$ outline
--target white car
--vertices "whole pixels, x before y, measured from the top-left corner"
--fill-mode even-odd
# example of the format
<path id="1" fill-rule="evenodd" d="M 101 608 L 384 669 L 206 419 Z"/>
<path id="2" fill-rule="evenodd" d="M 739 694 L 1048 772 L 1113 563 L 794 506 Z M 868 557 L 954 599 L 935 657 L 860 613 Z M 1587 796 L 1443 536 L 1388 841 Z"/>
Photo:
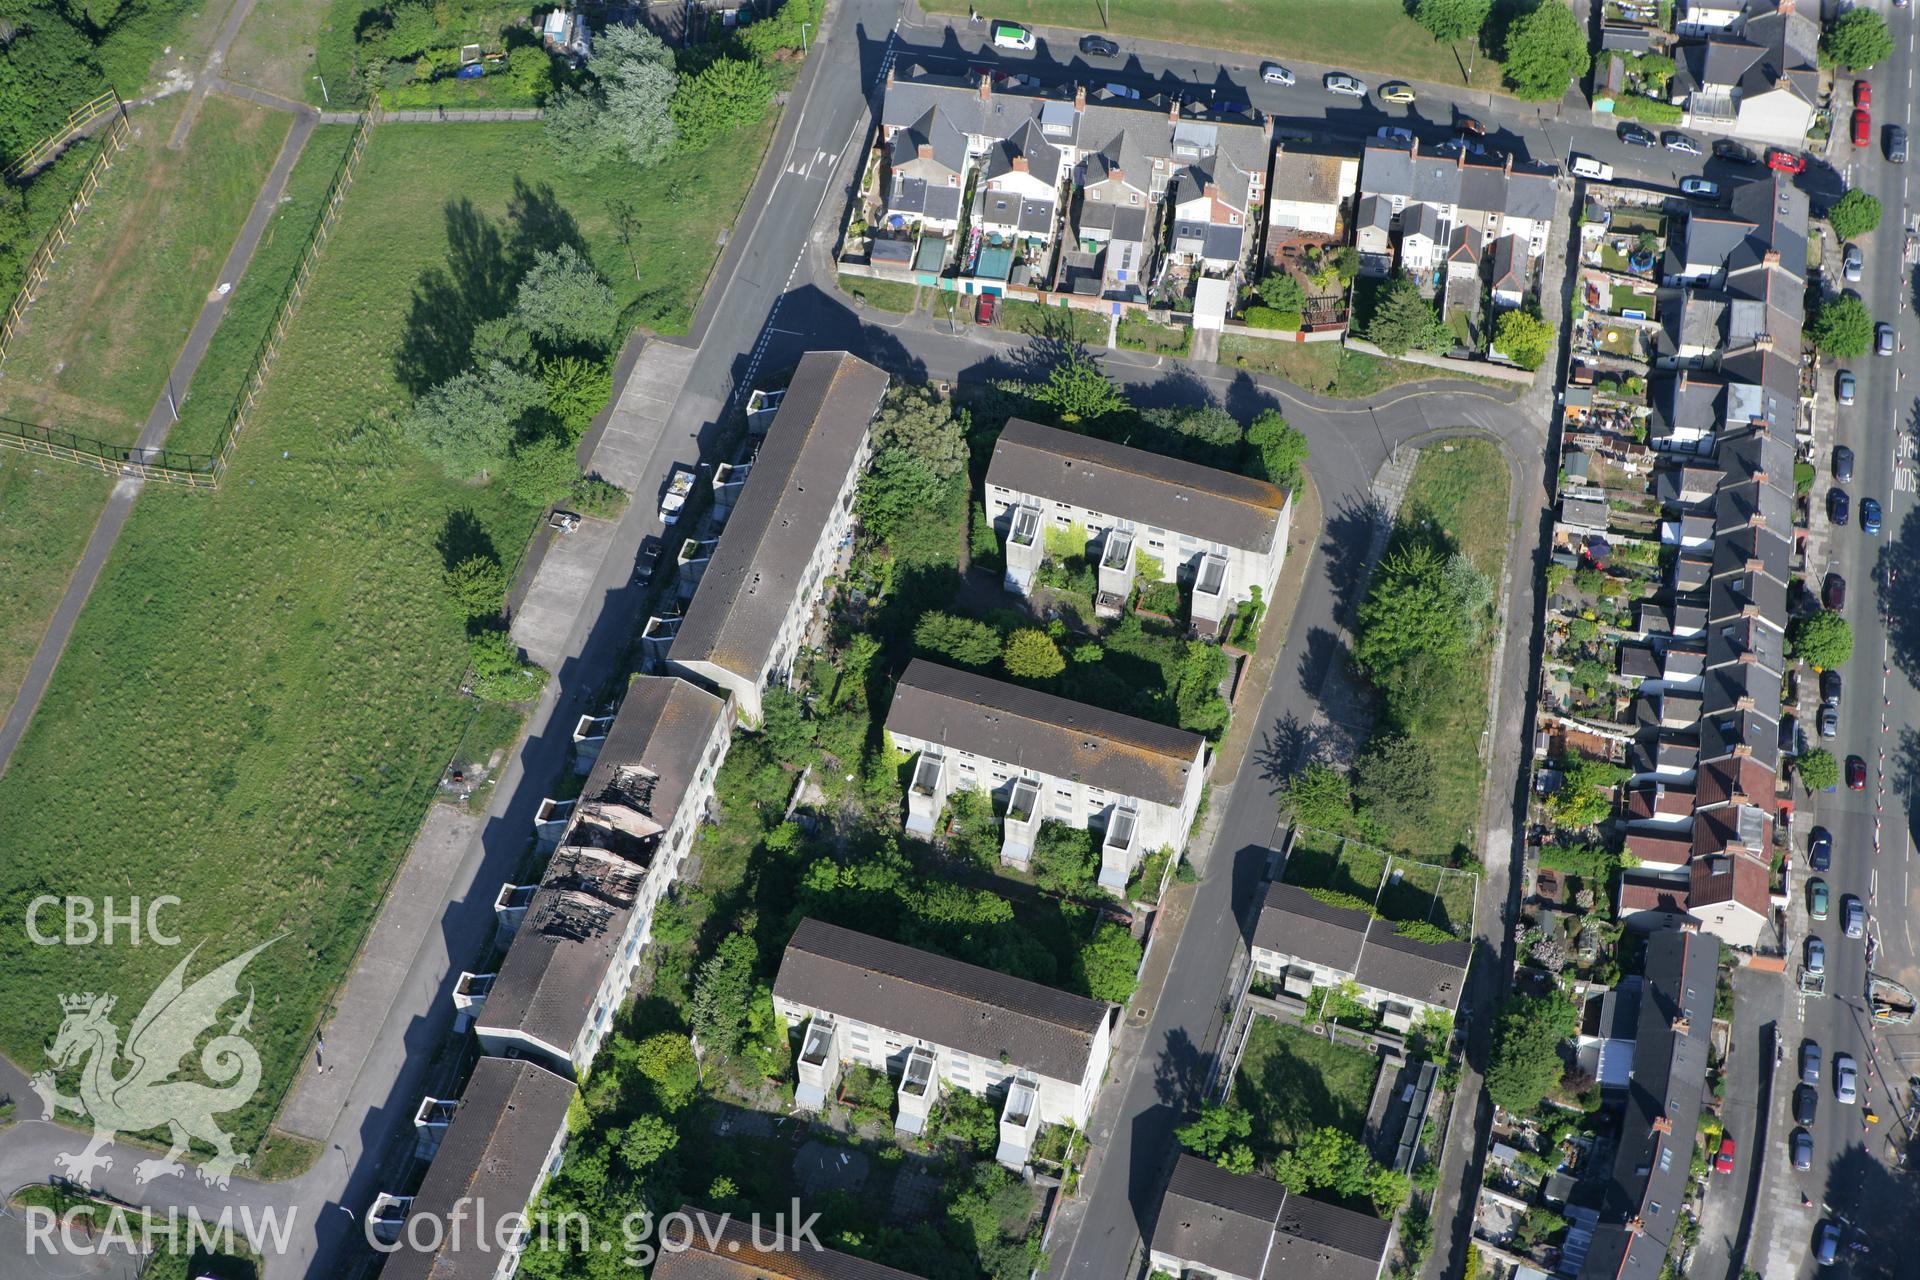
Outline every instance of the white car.
<path id="1" fill-rule="evenodd" d="M 1573 174 L 1582 178 L 1609 183 L 1613 179 L 1614 167 L 1591 157 L 1577 155 L 1572 157 L 1570 167 Z"/>
<path id="2" fill-rule="evenodd" d="M 1286 87 L 1292 87 L 1295 83 L 1295 76 L 1291 71 L 1277 63 L 1264 63 L 1261 70 L 1261 78 L 1264 83 Z"/>
<path id="3" fill-rule="evenodd" d="M 994 23 L 992 30 L 992 42 L 996 47 L 1027 51 L 1033 50 L 1037 42 L 1032 31 L 1016 23 L 1002 21 Z"/>
<path id="4" fill-rule="evenodd" d="M 1346 73 L 1330 72 L 1323 79 L 1323 85 L 1327 91 L 1342 96 L 1365 97 L 1367 93 L 1367 85 L 1356 77 Z"/>

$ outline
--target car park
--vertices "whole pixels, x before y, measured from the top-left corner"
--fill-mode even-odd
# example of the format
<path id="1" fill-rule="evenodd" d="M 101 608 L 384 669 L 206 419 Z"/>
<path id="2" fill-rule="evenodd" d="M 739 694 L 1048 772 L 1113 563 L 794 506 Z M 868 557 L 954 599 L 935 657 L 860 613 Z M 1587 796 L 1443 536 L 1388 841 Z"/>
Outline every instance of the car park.
<path id="1" fill-rule="evenodd" d="M 1856 109 L 1851 115 L 1851 141 L 1854 146 L 1863 148 L 1871 145 L 1872 126 L 1870 112 L 1865 109 Z"/>
<path id="2" fill-rule="evenodd" d="M 1278 63 L 1266 63 L 1262 65 L 1261 75 L 1262 81 L 1267 84 L 1285 87 L 1292 87 L 1296 82 L 1294 74 L 1288 69 Z"/>
<path id="3" fill-rule="evenodd" d="M 1851 506 L 1850 498 L 1846 491 L 1836 487 L 1828 489 L 1828 500 L 1827 504 L 1829 521 L 1836 526 L 1845 526 L 1849 521 Z"/>
<path id="4" fill-rule="evenodd" d="M 1820 1222 L 1816 1229 L 1813 1245 L 1813 1254 L 1818 1266 L 1832 1266 L 1837 1259 L 1840 1240 L 1840 1229 L 1837 1223 L 1831 1220 Z"/>
<path id="5" fill-rule="evenodd" d="M 1902 164 L 1906 163 L 1908 144 L 1906 128 L 1896 124 L 1887 126 L 1886 135 L 1886 153 L 1889 162 Z"/>
<path id="6" fill-rule="evenodd" d="M 1856 377 L 1849 371 L 1841 370 L 1836 377 L 1836 398 L 1841 405 L 1851 405 L 1855 403 L 1856 393 Z"/>
<path id="7" fill-rule="evenodd" d="M 1416 94 L 1412 87 L 1402 82 L 1389 82 L 1379 88 L 1378 95 L 1382 101 L 1397 104 L 1413 104 L 1416 100 Z"/>
<path id="8" fill-rule="evenodd" d="M 1834 669 L 1825 669 L 1820 674 L 1820 695 L 1823 703 L 1838 706 L 1842 700 L 1842 677 L 1839 671 Z"/>
<path id="9" fill-rule="evenodd" d="M 1890 323 L 1882 321 L 1875 325 L 1875 352 L 1877 356 L 1890 357 L 1895 353 L 1896 339 L 1893 327 Z"/>
<path id="10" fill-rule="evenodd" d="M 1832 454 L 1832 476 L 1837 483 L 1848 483 L 1853 479 L 1854 451 L 1846 445 L 1835 445 Z"/>
<path id="11" fill-rule="evenodd" d="M 1617 129 L 1617 134 L 1621 141 L 1633 146 L 1652 148 L 1659 146 L 1658 138 L 1649 130 L 1633 123 L 1621 123 Z"/>
<path id="12" fill-rule="evenodd" d="M 1698 143 L 1685 133 L 1675 130 L 1666 130 L 1661 134 L 1661 144 L 1667 150 L 1680 154 L 1697 156 L 1701 154 Z"/>
<path id="13" fill-rule="evenodd" d="M 1804 172 L 1807 166 L 1805 158 L 1794 152 L 1778 148 L 1772 148 L 1767 151 L 1765 159 L 1768 167 L 1778 171 L 1796 174 Z"/>
<path id="14" fill-rule="evenodd" d="M 1822 601 L 1825 608 L 1837 612 L 1844 610 L 1846 599 L 1846 580 L 1839 572 L 1829 572 L 1824 580 L 1822 594 Z"/>
<path id="15" fill-rule="evenodd" d="M 1816 713 L 1817 730 L 1821 739 L 1835 739 L 1838 733 L 1838 707 L 1830 702 L 1821 704 Z"/>
<path id="16" fill-rule="evenodd" d="M 1826 882 L 1822 879 L 1816 877 L 1809 880 L 1808 887 L 1809 915 L 1813 920 L 1822 921 L 1828 918 L 1829 910 L 1829 891 Z"/>
<path id="17" fill-rule="evenodd" d="M 1831 863 L 1832 839 L 1830 833 L 1823 827 L 1814 827 L 1809 842 L 1809 863 L 1813 870 L 1825 872 L 1830 869 Z"/>
<path id="18" fill-rule="evenodd" d="M 1863 252 L 1858 244 L 1847 244 L 1843 254 L 1843 273 L 1846 280 L 1851 283 L 1861 282 L 1863 275 Z"/>
<path id="19" fill-rule="evenodd" d="M 1356 77 L 1346 73 L 1328 72 L 1323 79 L 1323 85 L 1327 91 L 1341 96 L 1364 97 L 1367 91 L 1365 83 Z"/>
<path id="20" fill-rule="evenodd" d="M 1803 1084 L 1796 1087 L 1793 1097 L 1793 1117 L 1796 1123 L 1805 1126 L 1814 1125 L 1817 1111 L 1817 1092 L 1810 1086 Z"/>
<path id="21" fill-rule="evenodd" d="M 1836 1100 L 1843 1104 L 1851 1105 L 1857 1103 L 1858 1091 L 1857 1071 L 1854 1060 L 1848 1053 L 1837 1053 L 1834 1059 L 1834 1089 Z"/>
<path id="22" fill-rule="evenodd" d="M 1111 58 L 1119 56 L 1120 50 L 1118 43 L 1109 38 L 1095 34 L 1082 35 L 1078 44 L 1079 50 L 1083 55 Z"/>
<path id="23" fill-rule="evenodd" d="M 1684 195 L 1712 199 L 1719 195 L 1719 185 L 1712 180 L 1696 177 L 1689 177 L 1681 180 L 1680 189 Z"/>
<path id="24" fill-rule="evenodd" d="M 1849 755 L 1845 764 L 1845 778 L 1848 789 L 1855 791 L 1864 791 L 1866 783 L 1866 766 L 1863 758 L 1858 755 Z"/>
<path id="25" fill-rule="evenodd" d="M 1863 938 L 1865 928 L 1865 916 L 1864 905 L 1856 895 L 1843 895 L 1841 902 L 1841 911 L 1844 936 L 1851 938 Z"/>
<path id="26" fill-rule="evenodd" d="M 1800 1080 L 1803 1085 L 1816 1085 L 1820 1080 L 1821 1049 L 1818 1043 L 1810 1039 L 1803 1041 L 1800 1057 Z M 1820 940 L 1809 939 L 1809 945 Z"/>
<path id="27" fill-rule="evenodd" d="M 1733 1173 L 1735 1168 L 1736 1144 L 1732 1138 L 1723 1136 L 1713 1162 L 1713 1167 L 1716 1172 L 1727 1174 Z"/>
<path id="28" fill-rule="evenodd" d="M 1758 163 L 1758 159 L 1752 150 L 1730 139 L 1716 139 L 1712 145 L 1712 153 L 1715 158 L 1738 164 L 1751 166 Z"/>
<path id="29" fill-rule="evenodd" d="M 1864 498 L 1861 503 L 1861 525 L 1864 532 L 1871 536 L 1876 536 L 1880 533 L 1882 513 L 1877 498 Z"/>
<path id="30" fill-rule="evenodd" d="M 1796 1127 L 1790 1136 L 1789 1145 L 1790 1159 L 1795 1170 L 1806 1171 L 1812 1168 L 1814 1147 L 1812 1137 L 1807 1129 Z"/>

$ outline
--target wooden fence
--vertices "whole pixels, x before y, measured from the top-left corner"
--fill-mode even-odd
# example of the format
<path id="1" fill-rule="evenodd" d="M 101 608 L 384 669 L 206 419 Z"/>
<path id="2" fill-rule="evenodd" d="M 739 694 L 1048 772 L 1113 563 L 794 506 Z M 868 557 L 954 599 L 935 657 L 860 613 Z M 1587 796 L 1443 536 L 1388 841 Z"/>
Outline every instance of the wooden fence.
<path id="1" fill-rule="evenodd" d="M 100 151 L 65 211 L 28 261 L 20 287 L 0 328 L 0 364 L 4 364 L 7 353 L 28 308 L 40 293 L 60 250 L 68 244 L 80 214 L 88 208 L 114 158 L 130 142 L 131 122 L 123 109 L 105 134 Z"/>
<path id="2" fill-rule="evenodd" d="M 102 115 L 118 110 L 124 119 L 126 113 L 124 104 L 115 90 L 110 88 L 72 111 L 65 126 L 38 143 L 7 166 L 1 175 L 10 182 L 32 172 L 47 163 Z"/>

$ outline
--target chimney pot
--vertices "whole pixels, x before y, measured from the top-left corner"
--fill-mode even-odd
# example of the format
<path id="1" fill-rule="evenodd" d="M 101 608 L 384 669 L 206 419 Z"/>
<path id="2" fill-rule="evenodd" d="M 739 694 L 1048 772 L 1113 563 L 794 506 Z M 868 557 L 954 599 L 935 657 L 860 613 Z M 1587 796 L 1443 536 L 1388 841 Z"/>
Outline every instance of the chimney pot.
<path id="1" fill-rule="evenodd" d="M 980 77 L 978 97 L 982 101 L 990 101 L 991 95 L 991 75 L 983 72 Z"/>
<path id="2" fill-rule="evenodd" d="M 1078 84 L 1076 88 L 1074 103 L 1076 111 L 1084 111 L 1086 107 L 1087 92 L 1085 84 Z"/>

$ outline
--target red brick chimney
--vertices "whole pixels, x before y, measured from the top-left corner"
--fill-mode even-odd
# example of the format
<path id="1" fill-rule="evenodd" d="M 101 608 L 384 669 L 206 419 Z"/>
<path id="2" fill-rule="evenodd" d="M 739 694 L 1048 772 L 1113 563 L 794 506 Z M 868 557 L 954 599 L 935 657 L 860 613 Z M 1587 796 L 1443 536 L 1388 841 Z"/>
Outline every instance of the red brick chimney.
<path id="1" fill-rule="evenodd" d="M 1084 84 L 1076 85 L 1074 104 L 1076 112 L 1082 112 L 1086 109 L 1087 101 L 1087 90 Z"/>
<path id="2" fill-rule="evenodd" d="M 927 143 L 921 143 L 917 149 L 917 158 L 920 160 L 931 160 L 933 157 L 933 149 L 931 145 Z"/>
<path id="3" fill-rule="evenodd" d="M 1180 100 L 1176 97 L 1170 99 L 1169 118 L 1169 122 L 1176 125 L 1180 123 Z"/>
<path id="4" fill-rule="evenodd" d="M 990 101 L 991 95 L 991 76 L 984 72 L 980 77 L 978 95 L 981 101 Z"/>
<path id="5" fill-rule="evenodd" d="M 1029 172 L 1029 164 L 1027 158 L 1023 155 L 1014 155 L 1011 160 L 1011 167 L 1014 172 L 1025 173 Z"/>

